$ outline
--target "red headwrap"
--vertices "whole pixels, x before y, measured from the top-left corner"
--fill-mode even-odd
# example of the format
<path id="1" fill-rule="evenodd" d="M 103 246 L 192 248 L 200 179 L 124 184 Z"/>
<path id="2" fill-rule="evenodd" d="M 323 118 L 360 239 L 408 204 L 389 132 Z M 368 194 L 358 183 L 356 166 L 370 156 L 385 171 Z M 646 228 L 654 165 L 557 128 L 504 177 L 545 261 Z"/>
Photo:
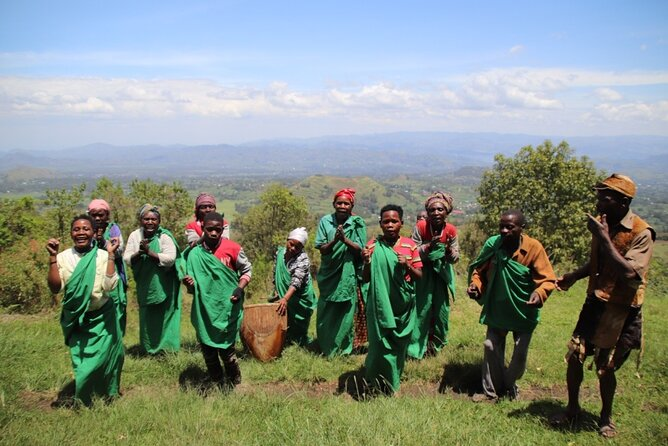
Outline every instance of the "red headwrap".
<path id="1" fill-rule="evenodd" d="M 356 193 L 355 189 L 349 188 L 345 188 L 340 190 L 334 195 L 334 200 L 335 202 L 338 197 L 345 197 L 350 199 L 352 205 L 353 204 L 354 206 L 355 198 L 355 193 Z"/>
<path id="2" fill-rule="evenodd" d="M 110 207 L 108 203 L 108 202 L 103 199 L 94 199 L 89 203 L 88 207 L 88 211 L 90 211 L 96 209 L 102 209 L 108 212 L 110 212 Z"/>
<path id="3" fill-rule="evenodd" d="M 197 196 L 195 204 L 195 209 L 196 211 L 199 206 L 206 204 L 216 206 L 216 202 L 215 197 L 207 193 L 201 193 Z"/>

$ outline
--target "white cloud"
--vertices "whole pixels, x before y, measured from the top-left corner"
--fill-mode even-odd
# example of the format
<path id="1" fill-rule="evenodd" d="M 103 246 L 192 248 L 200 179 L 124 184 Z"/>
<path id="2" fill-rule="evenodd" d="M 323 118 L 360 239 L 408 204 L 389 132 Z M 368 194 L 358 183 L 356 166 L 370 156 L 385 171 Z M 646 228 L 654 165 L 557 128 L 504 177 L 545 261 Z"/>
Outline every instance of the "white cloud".
<path id="1" fill-rule="evenodd" d="M 661 121 L 668 122 L 668 101 L 661 101 L 654 104 L 639 102 L 620 104 L 603 104 L 596 106 L 592 115 L 593 118 L 616 122 L 629 121 Z"/>
<path id="2" fill-rule="evenodd" d="M 263 126 L 286 127 L 275 123 L 294 122 L 295 137 L 299 134 L 305 118 L 311 124 L 326 128 L 326 123 L 336 122 L 336 129 L 342 131 L 341 123 L 348 123 L 350 129 L 388 130 L 397 129 L 443 129 L 469 131 L 490 131 L 537 132 L 570 134 L 576 129 L 594 129 L 601 134 L 618 131 L 667 133 L 659 124 L 668 121 L 668 98 L 659 93 L 654 101 L 632 96 L 633 89 L 625 89 L 623 97 L 618 90 L 626 86 L 668 85 L 668 72 L 636 72 L 616 73 L 575 70 L 514 68 L 482 71 L 437 83 L 426 81 L 418 84 L 406 85 L 384 81 L 362 84 L 333 85 L 311 90 L 299 89 L 284 82 L 274 82 L 264 86 L 232 85 L 204 79 L 46 78 L 0 77 L 0 117 L 6 121 L 30 117 L 32 122 L 53 116 L 82 121 L 108 122 L 110 126 L 122 122 L 170 122 L 182 120 L 192 126 L 199 122 L 232 122 L 261 120 Z M 270 136 L 252 134 L 248 138 Z"/>
<path id="3" fill-rule="evenodd" d="M 612 89 L 608 88 L 598 88 L 593 91 L 599 99 L 605 101 L 619 101 L 624 97 L 620 93 Z"/>
<path id="4" fill-rule="evenodd" d="M 515 55 L 513 54 L 518 54 L 524 51 L 525 50 L 525 46 L 523 45 L 516 45 L 511 48 L 510 47 L 509 53 Z"/>

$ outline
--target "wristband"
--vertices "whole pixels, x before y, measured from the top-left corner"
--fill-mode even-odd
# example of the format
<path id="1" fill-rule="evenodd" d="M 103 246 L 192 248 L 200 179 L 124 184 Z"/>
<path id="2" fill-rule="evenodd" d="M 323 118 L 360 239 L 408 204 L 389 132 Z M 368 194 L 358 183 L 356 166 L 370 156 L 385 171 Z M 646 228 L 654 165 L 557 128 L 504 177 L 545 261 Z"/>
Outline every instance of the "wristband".
<path id="1" fill-rule="evenodd" d="M 52 260 L 54 261 L 50 261 L 50 265 L 57 264 L 57 260 Z"/>

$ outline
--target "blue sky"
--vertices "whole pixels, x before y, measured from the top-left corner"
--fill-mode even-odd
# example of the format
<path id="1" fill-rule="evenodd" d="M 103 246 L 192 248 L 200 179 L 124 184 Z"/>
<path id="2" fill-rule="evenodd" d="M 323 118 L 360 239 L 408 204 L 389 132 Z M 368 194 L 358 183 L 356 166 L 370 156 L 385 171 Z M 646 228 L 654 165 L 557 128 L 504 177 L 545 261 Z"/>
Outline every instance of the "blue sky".
<path id="1" fill-rule="evenodd" d="M 520 133 L 567 136 L 636 134 L 668 135 L 668 1 L 415 1 L 411 2 L 349 1 L 253 1 L 125 2 L 0 0 L 0 149 L 47 149 L 72 147 L 94 142 L 118 144 L 202 144 L 235 143 L 264 138 L 403 131 L 446 131 Z"/>

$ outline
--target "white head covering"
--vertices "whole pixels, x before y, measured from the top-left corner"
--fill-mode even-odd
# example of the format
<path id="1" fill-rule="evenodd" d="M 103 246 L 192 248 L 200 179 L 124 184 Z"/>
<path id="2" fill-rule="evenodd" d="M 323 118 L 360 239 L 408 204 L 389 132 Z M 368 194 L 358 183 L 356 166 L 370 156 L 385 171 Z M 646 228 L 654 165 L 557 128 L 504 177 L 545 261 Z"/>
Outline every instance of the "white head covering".
<path id="1" fill-rule="evenodd" d="M 287 238 L 288 239 L 290 239 L 298 241 L 303 245 L 305 245 L 308 238 L 308 234 L 305 227 L 298 227 L 300 228 L 293 229 L 289 234 Z"/>

